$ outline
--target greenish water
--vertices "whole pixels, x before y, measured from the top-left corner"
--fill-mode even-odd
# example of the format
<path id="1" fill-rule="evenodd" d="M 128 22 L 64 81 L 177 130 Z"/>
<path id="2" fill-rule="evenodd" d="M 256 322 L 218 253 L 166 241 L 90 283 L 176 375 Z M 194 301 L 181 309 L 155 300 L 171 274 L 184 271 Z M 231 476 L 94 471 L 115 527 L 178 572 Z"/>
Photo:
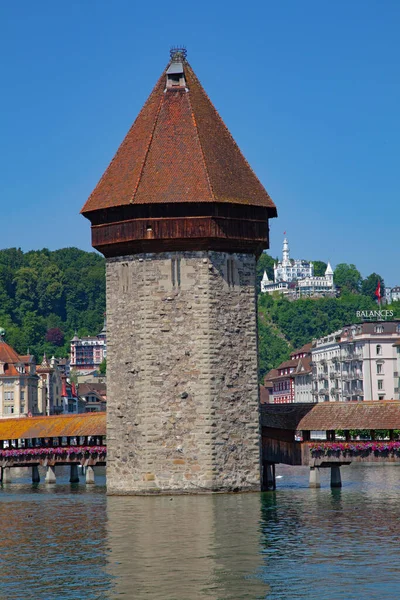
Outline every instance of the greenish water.
<path id="1" fill-rule="evenodd" d="M 280 467 L 276 472 L 281 475 L 276 493 L 227 495 L 171 498 L 109 497 L 105 496 L 104 477 L 99 477 L 97 486 L 69 486 L 66 471 L 52 487 L 42 483 L 34 489 L 23 472 L 12 484 L 4 485 L 0 490 L 1 551 L 0 556 L 0 599 L 82 600 L 123 598 L 180 600 L 205 599 L 229 599 L 236 600 L 264 598 L 278 600 L 308 599 L 329 600 L 362 598 L 368 600 L 400 597 L 400 468 L 395 466 L 353 466 L 342 468 L 344 488 L 331 491 L 327 477 L 323 477 L 321 490 L 309 490 L 307 469 Z"/>

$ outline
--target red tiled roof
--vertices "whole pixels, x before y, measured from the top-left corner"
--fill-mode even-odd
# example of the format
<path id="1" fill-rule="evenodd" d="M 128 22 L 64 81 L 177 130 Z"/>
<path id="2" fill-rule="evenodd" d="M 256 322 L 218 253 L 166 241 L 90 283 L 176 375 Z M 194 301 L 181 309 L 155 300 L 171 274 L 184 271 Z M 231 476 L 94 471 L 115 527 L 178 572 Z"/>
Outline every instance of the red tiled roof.
<path id="1" fill-rule="evenodd" d="M 301 353 L 311 353 L 312 345 L 312 343 L 307 343 L 302 347 L 291 352 L 290 356 L 294 356 Z"/>
<path id="2" fill-rule="evenodd" d="M 267 427 L 295 430 L 328 430 L 341 429 L 345 430 L 354 429 L 400 429 L 400 401 L 361 401 L 359 402 L 326 402 L 315 404 L 263 405 L 261 412 L 262 424 Z"/>
<path id="3" fill-rule="evenodd" d="M 4 363 L 19 363 L 24 362 L 23 357 L 20 357 L 13 348 L 3 341 L 0 341 L 0 361 Z"/>
<path id="4" fill-rule="evenodd" d="M 166 71 L 163 73 L 107 169 L 86 203 L 81 212 L 86 213 L 97 210 L 133 204 L 218 202 L 250 205 L 271 208 L 271 216 L 276 216 L 275 205 L 245 159 L 188 63 L 184 63 L 184 70 L 187 87 L 166 88 Z"/>
<path id="5" fill-rule="evenodd" d="M 268 388 L 262 385 L 260 385 L 260 403 L 262 404 L 269 403 L 270 399 L 270 394 Z"/>
<path id="6" fill-rule="evenodd" d="M 97 412 L 74 415 L 45 416 L 20 418 L 0 419 L 0 440 L 41 438 L 48 437 L 89 436 L 102 436 L 106 435 L 106 412 Z"/>
<path id="7" fill-rule="evenodd" d="M 303 375 L 306 373 L 311 373 L 312 371 L 311 362 L 311 358 L 310 356 L 306 356 L 299 359 L 298 365 L 296 370 L 295 373 L 297 375 Z"/>
<path id="8" fill-rule="evenodd" d="M 284 362 L 279 365 L 278 365 L 277 369 L 278 371 L 285 368 L 297 367 L 299 360 L 300 359 L 292 359 L 290 360 L 284 361 Z"/>
<path id="9" fill-rule="evenodd" d="M 104 383 L 92 383 L 84 382 L 86 383 L 79 384 L 79 395 L 85 395 L 91 392 L 94 392 L 100 396 L 106 396 L 107 391 L 106 384 Z"/>
<path id="10" fill-rule="evenodd" d="M 269 382 L 270 384 L 271 386 L 272 384 L 272 379 L 273 379 L 278 376 L 278 370 L 276 369 L 272 369 L 265 375 L 264 380 L 264 384 L 266 387 Z"/>

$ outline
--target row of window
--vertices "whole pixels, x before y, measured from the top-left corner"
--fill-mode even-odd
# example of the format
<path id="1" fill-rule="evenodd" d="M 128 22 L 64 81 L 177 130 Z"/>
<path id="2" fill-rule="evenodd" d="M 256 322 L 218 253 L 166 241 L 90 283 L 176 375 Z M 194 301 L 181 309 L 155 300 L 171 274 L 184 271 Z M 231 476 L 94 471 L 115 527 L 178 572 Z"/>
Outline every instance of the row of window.
<path id="1" fill-rule="evenodd" d="M 280 391 L 289 390 L 290 388 L 290 384 L 288 381 L 284 381 L 284 382 L 275 383 L 274 386 L 274 391 Z"/>

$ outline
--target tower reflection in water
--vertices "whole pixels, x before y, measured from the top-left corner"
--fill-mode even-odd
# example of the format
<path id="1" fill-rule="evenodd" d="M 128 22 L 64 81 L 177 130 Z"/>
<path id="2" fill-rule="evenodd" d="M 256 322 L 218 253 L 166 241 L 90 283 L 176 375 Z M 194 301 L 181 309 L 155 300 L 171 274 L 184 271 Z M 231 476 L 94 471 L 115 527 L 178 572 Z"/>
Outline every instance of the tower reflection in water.
<path id="1" fill-rule="evenodd" d="M 114 579 L 113 597 L 121 595 L 138 600 L 142 598 L 185 600 L 206 598 L 211 599 L 224 599 L 265 598 L 269 587 L 262 578 L 262 558 L 260 554 L 260 522 L 261 496 L 257 494 L 239 495 L 150 497 L 107 497 L 108 551 L 108 572 Z"/>

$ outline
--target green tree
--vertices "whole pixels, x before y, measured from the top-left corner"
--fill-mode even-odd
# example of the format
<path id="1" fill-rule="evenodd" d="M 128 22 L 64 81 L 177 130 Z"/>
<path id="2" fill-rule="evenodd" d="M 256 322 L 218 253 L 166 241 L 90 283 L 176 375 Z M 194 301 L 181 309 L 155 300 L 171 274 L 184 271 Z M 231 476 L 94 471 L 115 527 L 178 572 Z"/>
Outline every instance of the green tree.
<path id="1" fill-rule="evenodd" d="M 8 342 L 20 353 L 25 354 L 28 346 L 37 359 L 41 359 L 44 351 L 48 354 L 55 354 L 65 357 L 69 351 L 69 341 L 73 335 L 75 327 L 86 334 L 94 335 L 102 329 L 105 306 L 105 260 L 95 252 L 87 252 L 74 248 L 65 248 L 53 252 L 45 248 L 28 252 L 24 254 L 21 249 L 12 248 L 0 250 L 0 325 L 6 329 Z M 58 328 L 65 333 L 65 343 L 60 347 L 45 339 L 46 331 L 52 328 Z"/>
<path id="2" fill-rule="evenodd" d="M 256 279 L 257 291 L 260 291 L 260 284 L 265 270 L 270 280 L 274 280 L 274 259 L 270 255 L 265 252 L 263 252 L 260 256 L 257 263 L 256 272 Z"/>
<path id="3" fill-rule="evenodd" d="M 106 358 L 104 358 L 99 366 L 99 373 L 104 376 L 105 375 L 106 375 L 107 362 Z"/>
<path id="4" fill-rule="evenodd" d="M 280 363 L 289 358 L 291 349 L 285 340 L 274 333 L 272 327 L 266 323 L 262 316 L 259 320 L 258 336 L 259 346 L 259 381 L 262 383 L 266 374 L 273 368 L 276 368 Z"/>
<path id="5" fill-rule="evenodd" d="M 380 292 L 382 297 L 384 296 L 385 287 L 383 278 L 379 274 L 373 273 L 366 278 L 362 281 L 361 288 L 361 293 L 366 296 L 370 297 L 371 299 L 375 300 L 378 298 L 375 294 L 379 280 L 380 282 L 381 288 Z"/>
<path id="6" fill-rule="evenodd" d="M 320 277 L 324 276 L 327 268 L 327 263 L 326 263 L 322 261 L 315 261 L 313 262 L 314 268 L 314 275 Z"/>
<path id="7" fill-rule="evenodd" d="M 354 264 L 339 263 L 336 267 L 334 274 L 334 283 L 345 293 L 359 293 L 361 286 L 362 278 L 360 273 Z"/>
<path id="8" fill-rule="evenodd" d="M 29 267 L 21 267 L 15 273 L 13 282 L 15 285 L 15 299 L 17 306 L 17 311 L 20 318 L 27 312 L 35 311 L 37 307 L 37 286 L 38 278 L 36 270 Z"/>

